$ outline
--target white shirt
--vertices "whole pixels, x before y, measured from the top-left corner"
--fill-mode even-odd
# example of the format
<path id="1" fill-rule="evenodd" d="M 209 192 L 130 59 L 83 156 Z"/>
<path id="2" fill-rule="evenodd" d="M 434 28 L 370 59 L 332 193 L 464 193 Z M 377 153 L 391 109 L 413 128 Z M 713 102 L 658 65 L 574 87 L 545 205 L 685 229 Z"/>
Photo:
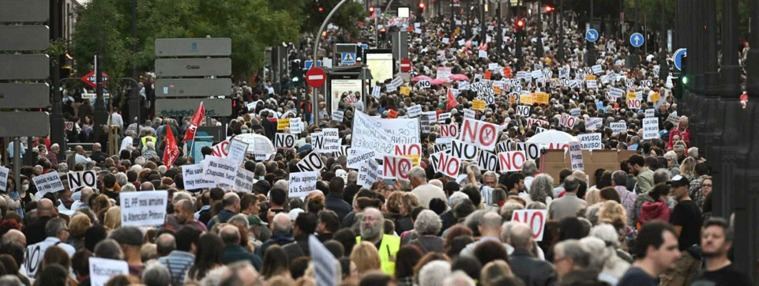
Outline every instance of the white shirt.
<path id="1" fill-rule="evenodd" d="M 55 237 L 48 237 L 42 242 L 45 242 L 51 246 L 56 246 L 64 250 L 69 256 L 69 257 L 73 257 L 76 251 L 74 247 L 71 245 L 64 242 L 61 242 L 59 238 Z"/>
<path id="2" fill-rule="evenodd" d="M 127 148 L 133 146 L 133 138 L 130 136 L 126 136 L 122 141 L 120 147 L 120 151 L 127 150 L 129 149 Z"/>
<path id="3" fill-rule="evenodd" d="M 118 113 L 117 112 L 113 112 L 110 119 L 111 123 L 109 124 L 114 125 L 115 125 L 122 129 L 124 124 L 122 116 Z"/>

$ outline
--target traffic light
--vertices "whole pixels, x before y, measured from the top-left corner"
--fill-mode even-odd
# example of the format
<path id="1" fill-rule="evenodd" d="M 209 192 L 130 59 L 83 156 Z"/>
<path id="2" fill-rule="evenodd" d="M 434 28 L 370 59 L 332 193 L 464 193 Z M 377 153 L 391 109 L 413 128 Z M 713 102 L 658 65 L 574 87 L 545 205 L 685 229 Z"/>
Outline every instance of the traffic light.
<path id="1" fill-rule="evenodd" d="M 551 5 L 546 5 L 544 8 L 544 12 L 547 13 L 551 13 L 556 9 Z"/>
<path id="2" fill-rule="evenodd" d="M 522 32 L 524 29 L 526 25 L 526 22 L 524 18 L 518 18 L 515 22 L 514 24 L 515 32 Z"/>
<path id="3" fill-rule="evenodd" d="M 374 7 L 370 7 L 369 10 L 369 16 L 373 18 L 375 15 L 375 9 Z"/>
<path id="4" fill-rule="evenodd" d="M 422 9 L 422 12 L 425 8 L 425 4 L 422 2 L 420 2 L 418 6 L 421 11 Z"/>
<path id="5" fill-rule="evenodd" d="M 318 9 L 317 9 L 319 13 L 323 13 L 325 12 L 325 8 L 322 6 L 318 6 Z"/>

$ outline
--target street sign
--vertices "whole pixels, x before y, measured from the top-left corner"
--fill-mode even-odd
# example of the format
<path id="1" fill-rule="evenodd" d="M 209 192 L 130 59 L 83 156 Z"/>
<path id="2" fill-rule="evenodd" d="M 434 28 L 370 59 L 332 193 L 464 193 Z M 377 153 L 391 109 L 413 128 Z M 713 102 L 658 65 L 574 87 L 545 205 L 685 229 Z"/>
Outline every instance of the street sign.
<path id="1" fill-rule="evenodd" d="M 0 105 L 4 108 L 41 108 L 48 107 L 50 103 L 49 93 L 50 89 L 49 85 L 45 83 L 0 83 Z"/>
<path id="2" fill-rule="evenodd" d="M 629 39 L 630 43 L 633 47 L 639 48 L 644 45 L 645 41 L 645 37 L 640 33 L 638 33 L 636 32 L 631 35 Z"/>
<path id="3" fill-rule="evenodd" d="M 158 77 L 177 77 L 210 76 L 227 76 L 231 75 L 231 58 L 187 58 L 165 59 L 160 58 L 155 60 L 155 72 Z"/>
<path id="4" fill-rule="evenodd" d="M 586 30 L 585 37 L 586 41 L 594 43 L 599 39 L 599 33 L 596 29 L 590 28 Z"/>
<path id="5" fill-rule="evenodd" d="M 49 115 L 45 112 L 0 112 L 0 122 L 5 123 L 0 125 L 0 137 L 36 136 L 48 136 L 50 129 L 50 124 Z M 24 123 L 22 124 L 9 124 L 11 123 Z"/>
<path id="6" fill-rule="evenodd" d="M 41 54 L 0 54 L 0 80 L 45 80 L 49 77 L 50 67 L 50 59 L 47 55 Z"/>
<path id="7" fill-rule="evenodd" d="M 674 54 L 673 55 L 674 65 L 677 70 L 682 70 L 682 62 L 684 57 L 687 56 L 687 49 L 685 48 L 681 48 L 677 50 L 676 50 Z"/>
<path id="8" fill-rule="evenodd" d="M 94 72 L 95 71 L 89 71 L 87 74 L 80 78 L 80 80 L 92 88 L 96 88 L 97 87 L 96 82 L 96 76 Z M 107 82 L 109 78 L 106 72 L 101 72 L 102 76 L 102 80 L 103 82 Z"/>
<path id="9" fill-rule="evenodd" d="M 49 9 L 50 5 L 49 0 L 0 0 L 0 22 L 46 22 L 49 17 Z"/>
<path id="10" fill-rule="evenodd" d="M 170 117 L 177 117 L 192 116 L 197 108 L 200 102 L 203 101 L 206 112 L 206 116 L 210 117 L 231 116 L 232 114 L 232 104 L 231 99 L 220 99 L 198 98 L 186 98 L 181 99 L 171 98 L 156 98 L 156 108 L 155 112 L 157 116 Z"/>
<path id="11" fill-rule="evenodd" d="M 50 32 L 48 27 L 43 25 L 31 25 L 27 26 L 11 25 L 0 25 L 0 39 L 14 39 L 12 40 L 8 40 L 0 41 L 0 51 L 41 51 L 47 49 L 49 45 Z"/>
<path id="12" fill-rule="evenodd" d="M 409 72 L 411 69 L 411 64 L 409 59 L 407 58 L 402 58 L 401 61 L 400 66 L 401 72 Z"/>
<path id="13" fill-rule="evenodd" d="M 306 79 L 308 86 L 315 88 L 321 88 L 324 84 L 326 80 L 326 76 L 324 70 L 321 68 L 317 67 L 313 67 L 307 71 L 306 75 Z"/>
<path id="14" fill-rule="evenodd" d="M 188 79 L 166 78 L 158 78 L 155 83 L 155 93 L 157 97 L 197 97 L 220 96 L 227 96 L 231 94 L 232 82 L 230 78 L 196 78 Z"/>
<path id="15" fill-rule="evenodd" d="M 356 62 L 356 53 L 348 52 L 344 52 L 342 53 L 341 54 L 341 65 L 354 65 Z"/>
<path id="16" fill-rule="evenodd" d="M 155 40 L 155 55 L 159 57 L 188 56 L 231 56 L 231 38 L 163 38 Z"/>

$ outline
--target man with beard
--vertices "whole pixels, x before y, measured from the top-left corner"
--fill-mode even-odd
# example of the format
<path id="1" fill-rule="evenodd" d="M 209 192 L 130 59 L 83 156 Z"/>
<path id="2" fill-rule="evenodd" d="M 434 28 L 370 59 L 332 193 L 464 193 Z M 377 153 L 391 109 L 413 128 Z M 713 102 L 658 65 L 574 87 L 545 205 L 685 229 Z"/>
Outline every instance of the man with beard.
<path id="1" fill-rule="evenodd" d="M 712 285 L 717 286 L 736 285 L 734 286 L 752 285 L 750 278 L 745 274 L 738 271 L 733 265 L 728 257 L 728 253 L 732 246 L 733 234 L 727 221 L 721 218 L 712 218 L 705 222 L 702 229 L 701 238 L 702 257 L 705 263 L 704 271 L 693 285 Z"/>
<path id="2" fill-rule="evenodd" d="M 393 276 L 395 269 L 395 257 L 400 247 L 400 237 L 393 235 L 384 234 L 384 219 L 383 215 L 378 209 L 369 207 L 363 211 L 363 219 L 360 225 L 360 236 L 356 237 L 357 244 L 362 241 L 372 242 L 378 250 L 380 258 L 382 271 L 388 275 Z"/>
<path id="3" fill-rule="evenodd" d="M 164 226 L 165 229 L 175 232 L 185 226 L 191 227 L 196 230 L 202 232 L 206 231 L 207 229 L 205 225 L 194 218 L 194 213 L 195 209 L 193 203 L 187 199 L 183 199 L 174 204 L 174 214 L 167 216 Z"/>
<path id="4" fill-rule="evenodd" d="M 664 222 L 658 221 L 654 221 L 643 225 L 635 241 L 633 252 L 637 260 L 625 273 L 619 281 L 618 286 L 654 286 L 659 285 L 658 279 L 659 275 L 672 268 L 681 255 L 678 246 L 678 242 L 675 231 L 673 226 Z"/>

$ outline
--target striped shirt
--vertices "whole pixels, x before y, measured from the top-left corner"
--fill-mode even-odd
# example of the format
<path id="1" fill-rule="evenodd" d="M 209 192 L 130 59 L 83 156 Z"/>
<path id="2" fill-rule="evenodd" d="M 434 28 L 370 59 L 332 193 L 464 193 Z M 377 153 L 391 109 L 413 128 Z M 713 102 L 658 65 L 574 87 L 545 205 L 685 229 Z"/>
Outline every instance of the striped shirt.
<path id="1" fill-rule="evenodd" d="M 173 250 L 168 256 L 162 257 L 158 259 L 159 263 L 167 267 L 169 271 L 172 278 L 172 285 L 183 285 L 184 283 L 185 275 L 192 265 L 193 265 L 195 257 L 192 253 L 178 250 Z"/>

